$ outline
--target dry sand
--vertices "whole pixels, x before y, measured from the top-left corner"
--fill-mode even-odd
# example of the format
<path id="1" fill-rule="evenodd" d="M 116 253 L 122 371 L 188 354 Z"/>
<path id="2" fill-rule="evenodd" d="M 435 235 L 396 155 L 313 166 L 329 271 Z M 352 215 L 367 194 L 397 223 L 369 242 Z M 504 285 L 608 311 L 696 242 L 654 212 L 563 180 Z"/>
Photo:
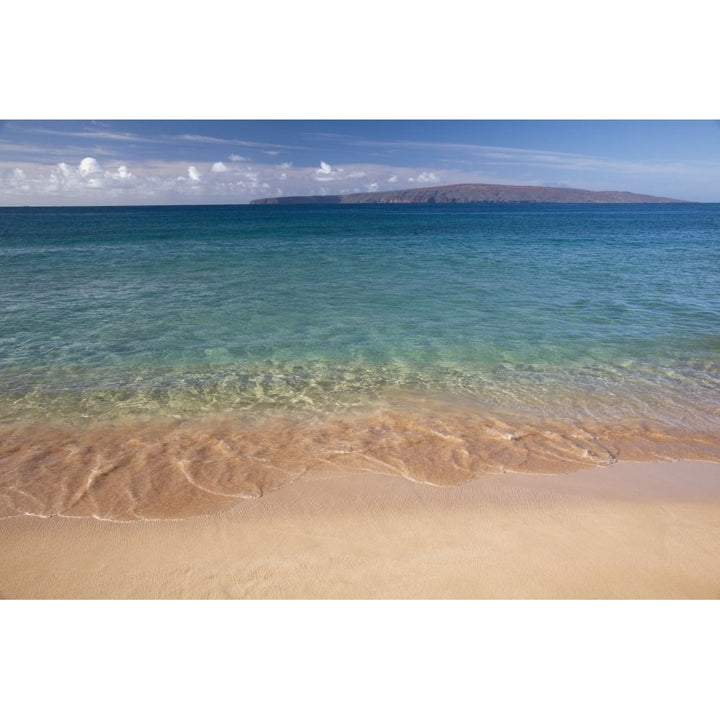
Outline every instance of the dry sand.
<path id="1" fill-rule="evenodd" d="M 720 598 L 720 464 L 688 461 L 672 463 L 625 463 L 561 475 L 499 475 L 483 477 L 461 486 L 436 487 L 382 474 L 332 472 L 308 474 L 295 483 L 215 515 L 177 520 L 114 522 L 82 518 L 15 517 L 0 521 L 0 595 L 5 598 L 544 598 Z"/>

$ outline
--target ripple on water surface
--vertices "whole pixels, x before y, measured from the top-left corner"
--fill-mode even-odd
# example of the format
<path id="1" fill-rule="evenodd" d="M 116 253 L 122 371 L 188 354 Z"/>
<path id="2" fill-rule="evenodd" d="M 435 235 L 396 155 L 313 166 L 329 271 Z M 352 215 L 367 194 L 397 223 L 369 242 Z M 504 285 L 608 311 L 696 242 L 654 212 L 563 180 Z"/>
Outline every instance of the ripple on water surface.
<path id="1" fill-rule="evenodd" d="M 716 459 L 720 424 L 720 211 L 710 206 L 545 206 L 268 208 L 264 207 L 0 209 L 0 512 L 85 515 L 114 519 L 177 517 L 212 512 L 294 481 L 303 474 L 327 466 L 391 473 L 413 481 L 450 484 L 505 470 L 555 472 L 622 459 L 683 458 Z"/>

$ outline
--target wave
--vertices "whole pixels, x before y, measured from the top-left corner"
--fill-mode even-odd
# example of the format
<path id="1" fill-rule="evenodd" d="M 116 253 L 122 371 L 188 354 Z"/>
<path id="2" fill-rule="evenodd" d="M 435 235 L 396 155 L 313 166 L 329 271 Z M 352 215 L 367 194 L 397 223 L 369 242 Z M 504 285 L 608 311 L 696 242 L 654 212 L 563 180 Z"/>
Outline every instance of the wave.
<path id="1" fill-rule="evenodd" d="M 491 416 L 460 405 L 448 406 L 427 404 L 405 409 L 383 409 L 304 419 L 287 416 L 261 419 L 211 416 L 176 422 L 162 419 L 88 423 L 83 425 L 15 424 L 0 426 L 0 517 L 23 515 L 90 517 L 109 520 L 171 519 L 215 513 L 290 484 L 308 472 L 327 469 L 399 476 L 413 482 L 441 485 L 460 485 L 486 475 L 508 472 L 555 473 L 612 464 L 619 460 L 669 460 L 686 459 L 720 461 L 720 427 L 684 428 L 632 419 L 610 423 L 517 415 Z"/>

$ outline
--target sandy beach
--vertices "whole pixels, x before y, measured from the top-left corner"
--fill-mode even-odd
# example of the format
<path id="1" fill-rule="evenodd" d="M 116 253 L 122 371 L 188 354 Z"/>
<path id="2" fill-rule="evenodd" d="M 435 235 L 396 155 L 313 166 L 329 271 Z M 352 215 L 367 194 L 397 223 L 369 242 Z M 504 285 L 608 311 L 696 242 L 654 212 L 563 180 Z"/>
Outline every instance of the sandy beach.
<path id="1" fill-rule="evenodd" d="M 24 516 L 0 520 L 0 594 L 4 598 L 198 598 L 403 598 L 597 598 L 720 598 L 720 464 L 684 460 L 672 463 L 623 463 L 559 475 L 503 474 L 480 477 L 464 485 L 440 487 L 412 482 L 404 478 L 365 472 L 317 471 L 260 498 L 241 501 L 228 510 L 205 516 L 175 520 L 119 522 L 82 518 Z"/>

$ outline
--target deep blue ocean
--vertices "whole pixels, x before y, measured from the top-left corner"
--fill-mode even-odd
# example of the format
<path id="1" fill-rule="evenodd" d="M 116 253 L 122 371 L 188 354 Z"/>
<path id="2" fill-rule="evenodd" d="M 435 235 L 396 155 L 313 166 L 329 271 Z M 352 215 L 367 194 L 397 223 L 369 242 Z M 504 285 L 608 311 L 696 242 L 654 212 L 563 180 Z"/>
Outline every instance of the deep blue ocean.
<path id="1" fill-rule="evenodd" d="M 720 204 L 663 205 L 220 206 L 0 209 L 0 420 L 60 416 L 109 417 L 140 414 L 182 416 L 213 412 L 334 412 L 397 396 L 441 396 L 487 408 L 564 416 L 599 414 L 713 422 L 720 410 Z"/>

